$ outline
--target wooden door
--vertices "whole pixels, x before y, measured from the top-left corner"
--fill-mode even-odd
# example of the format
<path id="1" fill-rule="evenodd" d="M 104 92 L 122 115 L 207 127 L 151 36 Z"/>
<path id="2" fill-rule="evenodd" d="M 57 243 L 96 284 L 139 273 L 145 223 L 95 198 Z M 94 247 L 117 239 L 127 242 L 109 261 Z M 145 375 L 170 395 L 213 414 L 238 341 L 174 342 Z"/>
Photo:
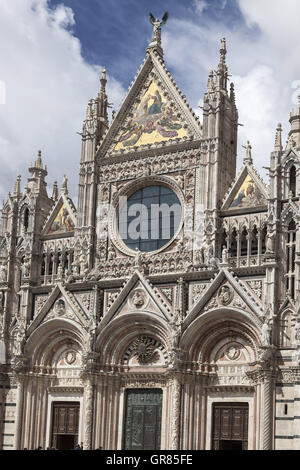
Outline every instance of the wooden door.
<path id="1" fill-rule="evenodd" d="M 124 430 L 123 446 L 125 450 L 160 450 L 161 430 L 162 400 L 162 390 L 158 389 L 134 389 L 126 391 L 126 410 Z"/>
<path id="2" fill-rule="evenodd" d="M 77 402 L 53 402 L 52 419 L 52 441 L 51 445 L 57 449 L 64 450 L 68 450 L 73 448 L 77 444 L 78 436 L 79 418 L 80 404 Z"/>
<path id="3" fill-rule="evenodd" d="M 248 403 L 213 403 L 212 432 L 212 449 L 216 450 L 220 449 L 227 450 L 248 450 Z"/>

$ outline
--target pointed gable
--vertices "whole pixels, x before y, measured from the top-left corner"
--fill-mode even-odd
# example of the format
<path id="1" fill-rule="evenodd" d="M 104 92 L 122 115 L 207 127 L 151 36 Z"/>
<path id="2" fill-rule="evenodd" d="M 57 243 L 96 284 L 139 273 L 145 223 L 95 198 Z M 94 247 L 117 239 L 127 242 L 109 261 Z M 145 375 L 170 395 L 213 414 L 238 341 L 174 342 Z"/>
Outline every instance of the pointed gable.
<path id="1" fill-rule="evenodd" d="M 76 222 L 76 211 L 75 207 L 70 199 L 63 194 L 62 194 L 56 203 L 49 216 L 46 222 L 42 232 L 43 236 L 59 237 L 63 235 L 66 236 L 66 235 L 70 236 L 73 235 Z"/>
<path id="2" fill-rule="evenodd" d="M 133 275 L 124 286 L 120 293 L 116 298 L 102 319 L 98 329 L 103 329 L 114 318 L 123 314 L 140 311 L 144 313 L 150 313 L 155 315 L 166 321 L 170 321 L 172 317 L 171 309 L 157 293 L 144 276 L 139 271 L 135 271 Z"/>
<path id="3" fill-rule="evenodd" d="M 223 203 L 222 210 L 240 210 L 254 208 L 263 207 L 267 206 L 268 191 L 267 188 L 262 180 L 254 169 L 252 165 L 245 164 L 236 178 L 232 186 L 227 194 Z"/>
<path id="4" fill-rule="evenodd" d="M 214 309 L 221 309 L 228 308 L 241 310 L 259 327 L 261 327 L 263 314 L 263 305 L 252 293 L 248 286 L 229 272 L 227 268 L 222 268 L 211 284 L 204 290 L 202 295 L 197 302 L 194 303 L 184 322 L 185 327 L 192 323 L 195 318 L 200 315 Z"/>
<path id="5" fill-rule="evenodd" d="M 133 151 L 145 149 L 154 144 L 158 146 L 201 138 L 201 126 L 199 120 L 176 85 L 170 74 L 166 69 L 163 60 L 154 53 L 150 52 L 140 71 L 131 87 L 112 124 L 98 150 L 98 155 L 107 156 Z"/>

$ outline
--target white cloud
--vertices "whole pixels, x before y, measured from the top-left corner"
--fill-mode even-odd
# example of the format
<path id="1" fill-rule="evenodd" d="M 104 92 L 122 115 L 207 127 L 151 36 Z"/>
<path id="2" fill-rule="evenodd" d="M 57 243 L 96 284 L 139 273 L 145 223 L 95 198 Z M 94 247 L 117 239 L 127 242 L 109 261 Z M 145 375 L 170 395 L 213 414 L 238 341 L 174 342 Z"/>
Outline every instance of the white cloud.
<path id="1" fill-rule="evenodd" d="M 47 0 L 1 0 L 0 9 L 0 43 L 5 46 L 0 48 L 0 81 L 6 84 L 6 104 L 0 104 L 0 199 L 4 198 L 13 187 L 17 174 L 26 175 L 29 164 L 36 158 L 37 151 L 40 147 L 43 152 L 43 160 L 48 166 L 49 174 L 47 178 L 50 195 L 53 180 L 57 179 L 60 185 L 64 172 L 68 175 L 72 197 L 76 198 L 81 147 L 80 137 L 75 132 L 81 130 L 87 104 L 90 97 L 96 97 L 99 87 L 100 66 L 91 66 L 82 58 L 80 41 L 71 33 L 75 22 L 73 11 L 61 4 L 54 10 L 48 8 Z M 119 83 L 108 76 L 108 86 L 109 100 L 117 104 L 124 95 L 124 91 Z"/>
<path id="2" fill-rule="evenodd" d="M 176 73 L 176 79 L 194 107 L 201 104 L 209 70 L 215 69 L 218 62 L 219 39 L 226 36 L 228 53 L 227 60 L 231 75 L 230 80 L 235 82 L 237 103 L 239 111 L 239 120 L 244 126 L 239 128 L 239 145 L 238 152 L 240 165 L 244 151 L 241 146 L 248 138 L 252 143 L 255 166 L 264 174 L 263 166 L 267 166 L 274 143 L 275 131 L 278 122 L 282 122 L 286 136 L 290 127 L 288 122 L 290 109 L 295 105 L 296 98 L 300 91 L 300 65 L 299 61 L 300 51 L 299 28 L 300 4 L 299 0 L 238 0 L 244 22 L 236 23 L 230 29 L 223 23 L 206 19 L 205 24 L 196 24 L 185 20 L 171 19 L 168 28 L 163 37 L 166 57 L 168 65 Z"/>
<path id="3" fill-rule="evenodd" d="M 204 0 L 193 0 L 193 4 L 194 10 L 195 10 L 197 14 L 202 14 L 202 13 L 208 6 L 207 2 Z"/>

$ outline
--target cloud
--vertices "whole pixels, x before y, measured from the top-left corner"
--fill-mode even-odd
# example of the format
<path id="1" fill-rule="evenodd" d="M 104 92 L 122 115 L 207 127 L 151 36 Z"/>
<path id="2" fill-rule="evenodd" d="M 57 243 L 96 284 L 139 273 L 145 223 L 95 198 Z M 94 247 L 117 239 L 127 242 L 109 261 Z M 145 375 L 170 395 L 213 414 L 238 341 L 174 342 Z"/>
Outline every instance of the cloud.
<path id="1" fill-rule="evenodd" d="M 35 159 L 39 147 L 43 152 L 43 161 L 47 164 L 49 173 L 47 180 L 50 186 L 49 191 L 51 196 L 51 183 L 57 179 L 60 185 L 64 173 L 68 174 L 71 196 L 76 198 L 81 147 L 80 137 L 75 133 L 81 130 L 89 97 L 95 97 L 99 89 L 100 63 L 94 66 L 87 63 L 82 57 L 80 41 L 74 35 L 72 31 L 76 19 L 71 9 L 61 4 L 53 9 L 49 8 L 47 0 L 1 0 L 0 9 L 0 43 L 5 46 L 0 48 L 0 82 L 5 84 L 6 103 L 0 105 L 0 199 L 5 198 L 8 191 L 13 189 L 17 174 L 27 175 L 27 169 L 31 161 Z M 117 105 L 125 93 L 119 82 L 108 75 L 108 86 L 109 100 Z M 23 176 L 23 186 L 26 181 Z"/>
<path id="2" fill-rule="evenodd" d="M 202 14 L 202 13 L 208 6 L 207 2 L 204 0 L 193 0 L 193 5 L 194 9 L 197 14 Z"/>
<path id="3" fill-rule="evenodd" d="M 245 151 L 240 147 L 249 139 L 253 147 L 254 164 L 264 176 L 266 172 L 262 167 L 268 165 L 271 151 L 274 145 L 275 130 L 278 122 L 282 122 L 286 136 L 290 127 L 288 122 L 290 110 L 295 104 L 300 93 L 300 64 L 298 59 L 300 54 L 300 44 L 297 24 L 300 13 L 300 4 L 298 0 L 275 1 L 269 0 L 237 0 L 241 16 L 233 22 L 231 17 L 227 18 L 229 6 L 234 4 L 232 0 L 227 2 L 227 10 L 221 20 L 213 19 L 208 10 L 202 22 L 184 19 L 171 19 L 163 37 L 165 53 L 168 65 L 175 75 L 176 80 L 199 115 L 197 106 L 201 104 L 205 90 L 209 69 L 215 69 L 218 62 L 219 41 L 224 35 L 227 40 L 227 60 L 231 75 L 230 80 L 236 83 L 236 97 L 239 113 L 239 120 L 244 126 L 239 128 L 238 161 L 240 165 Z M 219 4 L 220 9 L 224 6 Z"/>

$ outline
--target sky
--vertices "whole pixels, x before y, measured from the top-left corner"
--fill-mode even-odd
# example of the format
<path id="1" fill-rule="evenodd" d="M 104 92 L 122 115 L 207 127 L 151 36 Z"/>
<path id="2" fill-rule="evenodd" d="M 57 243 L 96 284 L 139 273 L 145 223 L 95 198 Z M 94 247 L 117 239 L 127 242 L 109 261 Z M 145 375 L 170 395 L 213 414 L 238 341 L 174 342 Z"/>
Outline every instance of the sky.
<path id="1" fill-rule="evenodd" d="M 170 17 L 161 34 L 166 64 L 183 93 L 199 116 L 209 70 L 216 69 L 219 58 L 220 38 L 227 37 L 227 61 L 232 80 L 235 84 L 239 121 L 244 126 L 239 126 L 238 165 L 240 167 L 245 150 L 241 147 L 247 140 L 251 141 L 254 164 L 265 179 L 264 166 L 268 166 L 270 153 L 274 147 L 275 130 L 279 121 L 283 124 L 285 139 L 289 130 L 289 113 L 297 103 L 297 97 L 300 92 L 300 45 L 299 28 L 300 0 L 63 0 L 0 0 L 0 200 L 4 199 L 13 188 L 17 175 L 22 174 L 22 188 L 26 185 L 30 163 L 35 160 L 38 150 L 42 149 L 42 157 L 48 168 L 48 192 L 51 197 L 54 180 L 61 184 L 65 173 L 69 179 L 69 193 L 76 204 L 81 146 L 80 136 L 76 133 L 81 131 L 88 100 L 98 94 L 100 73 L 103 66 L 107 68 L 109 101 L 113 103 L 113 109 L 118 110 L 130 84 L 145 56 L 145 51 L 153 34 L 148 17 L 150 11 L 156 17 L 162 17 L 166 10 Z"/>

